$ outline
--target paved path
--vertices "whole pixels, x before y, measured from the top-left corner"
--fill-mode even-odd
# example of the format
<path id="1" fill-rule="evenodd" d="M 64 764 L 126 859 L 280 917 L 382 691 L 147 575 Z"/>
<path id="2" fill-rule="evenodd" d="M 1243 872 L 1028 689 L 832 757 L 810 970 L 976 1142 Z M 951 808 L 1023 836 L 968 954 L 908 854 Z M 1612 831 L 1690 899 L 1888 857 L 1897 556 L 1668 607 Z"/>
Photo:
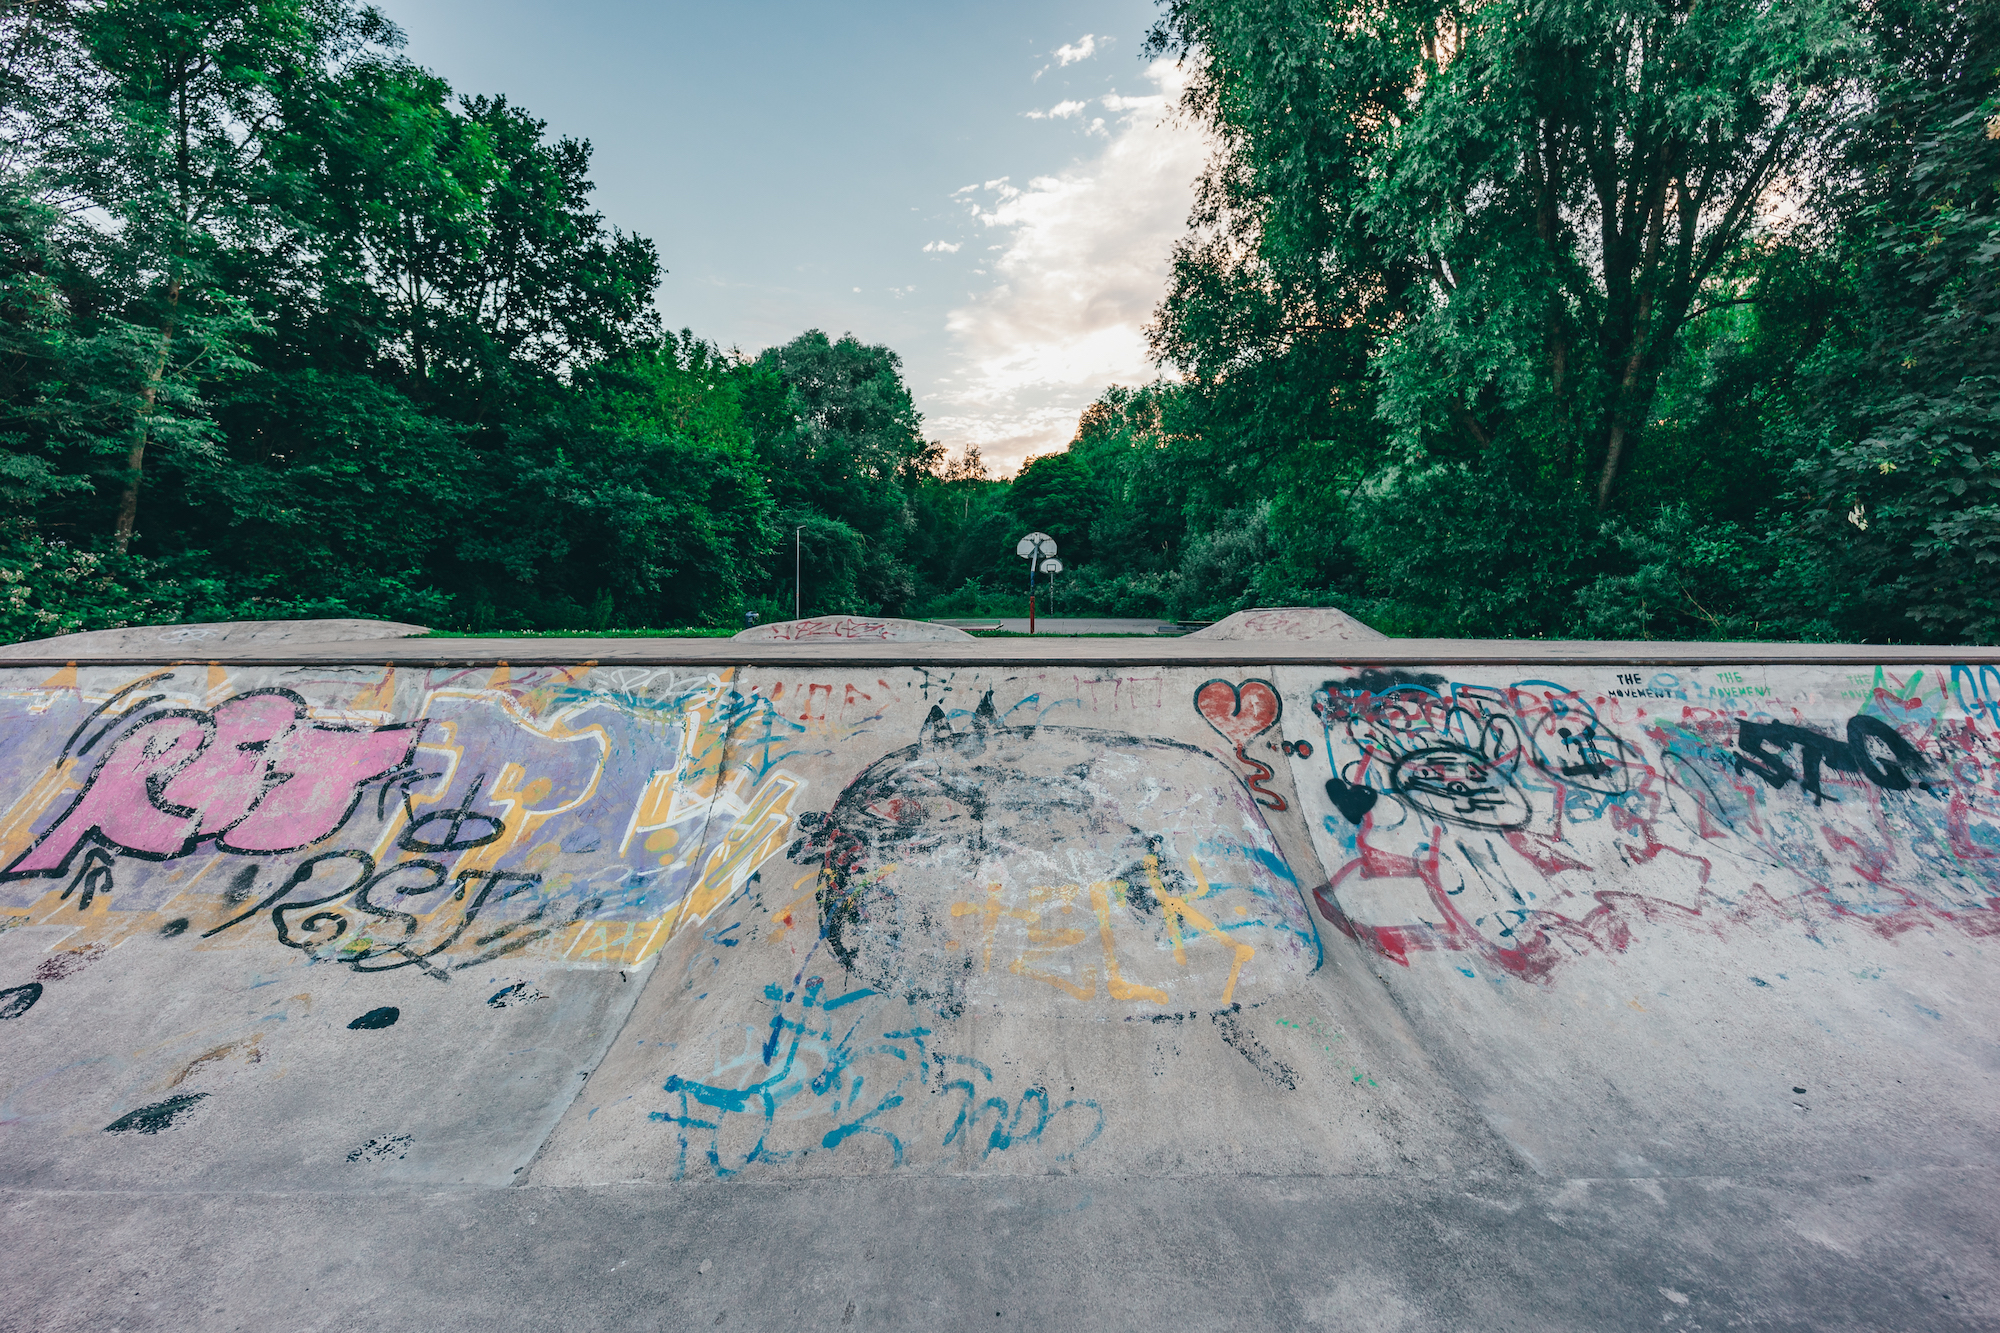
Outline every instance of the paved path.
<path id="1" fill-rule="evenodd" d="M 1035 632 L 1039 635 L 1057 636 L 1072 635 L 1159 635 L 1164 631 L 1173 635 L 1180 634 L 1180 628 L 1175 622 L 1146 618 L 1058 618 L 1043 616 L 1035 620 Z M 1014 633 L 1029 633 L 1029 621 L 1024 618 L 998 618 L 982 621 L 952 621 L 940 622 L 961 625 L 999 625 L 1002 629 Z"/>

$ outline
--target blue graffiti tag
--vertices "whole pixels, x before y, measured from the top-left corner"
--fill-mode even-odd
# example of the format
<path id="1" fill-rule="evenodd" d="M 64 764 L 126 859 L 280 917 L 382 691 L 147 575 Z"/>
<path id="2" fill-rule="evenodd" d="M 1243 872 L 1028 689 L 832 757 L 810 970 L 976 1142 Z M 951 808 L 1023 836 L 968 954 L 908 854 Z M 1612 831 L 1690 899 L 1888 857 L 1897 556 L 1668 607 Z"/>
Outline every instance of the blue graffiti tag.
<path id="1" fill-rule="evenodd" d="M 860 1135 L 880 1139 L 890 1150 L 892 1167 L 901 1167 L 918 1128 L 897 1124 L 896 1112 L 918 1094 L 964 1094 L 957 1116 L 938 1146 L 949 1149 L 964 1135 L 969 1145 L 990 1115 L 981 1158 L 1040 1141 L 1052 1123 L 1071 1111 L 1090 1113 L 1096 1121 L 1076 1146 L 1054 1156 L 1067 1161 L 1095 1141 L 1105 1124 L 1096 1101 L 1072 1098 L 1056 1105 L 1045 1087 L 1032 1084 L 1013 1099 L 995 1094 L 993 1069 L 969 1057 L 928 1051 L 930 1029 L 913 1026 L 858 1045 L 855 1039 L 880 993 L 865 987 L 828 997 L 820 976 L 790 986 L 766 985 L 764 998 L 774 1009 L 759 1052 L 766 1077 L 734 1089 L 674 1075 L 662 1087 L 678 1099 L 678 1110 L 649 1111 L 649 1120 L 679 1127 L 679 1150 L 675 1178 L 684 1179 L 692 1146 L 718 1178 L 736 1176 L 755 1163 L 777 1163 L 835 1150 Z M 804 1120 L 831 1120 L 815 1146 L 783 1148 L 771 1141 L 776 1126 Z M 753 1147 L 725 1161 L 724 1133 L 734 1142 L 755 1134 Z M 851 1005 L 862 1005 L 843 1033 L 829 1015 Z"/>

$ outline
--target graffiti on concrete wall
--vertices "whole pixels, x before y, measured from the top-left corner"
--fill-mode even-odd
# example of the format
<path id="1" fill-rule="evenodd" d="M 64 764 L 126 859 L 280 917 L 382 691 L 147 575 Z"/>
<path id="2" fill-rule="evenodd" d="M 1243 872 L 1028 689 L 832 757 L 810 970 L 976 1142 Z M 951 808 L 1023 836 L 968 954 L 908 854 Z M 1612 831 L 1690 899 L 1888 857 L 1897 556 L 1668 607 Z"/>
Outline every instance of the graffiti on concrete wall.
<path id="1" fill-rule="evenodd" d="M 579 962 L 631 965 L 728 897 L 788 838 L 797 777 L 727 768 L 721 757 L 737 731 L 761 734 L 767 755 L 787 724 L 716 676 L 667 672 L 495 671 L 314 679 L 239 688 L 219 670 L 199 667 L 159 671 L 93 688 L 69 670 L 42 684 L 0 693 L 8 756 L 27 777 L 0 821 L 0 906 L 13 920 L 72 925 L 111 944 L 142 929 L 216 946 L 253 936 L 364 972 L 414 968 L 437 979 L 526 950 Z"/>
<path id="2" fill-rule="evenodd" d="M 1317 940 L 1288 867 L 1244 788 L 1201 749 L 1175 741 L 1091 728 L 1006 726 L 988 694 L 958 729 L 935 706 L 914 744 L 884 756 L 855 777 L 829 812 L 803 815 L 791 858 L 818 870 L 817 904 L 827 945 L 840 964 L 863 983 L 956 1017 L 973 1004 L 1018 990 L 1004 976 L 1070 1000 L 1230 1006 L 1238 993 L 1275 975 L 1317 967 Z"/>
<path id="3" fill-rule="evenodd" d="M 696 1171 L 726 1179 L 758 1165 L 800 1161 L 816 1155 L 874 1156 L 873 1164 L 894 1169 L 924 1158 L 946 1157 L 976 1164 L 998 1153 L 1056 1163 L 1068 1161 L 1095 1142 L 1105 1126 L 1100 1104 L 1039 1082 L 1016 1087 L 1001 1080 L 990 1063 L 949 1049 L 950 1038 L 869 986 L 835 992 L 823 976 L 800 973 L 787 984 L 766 984 L 762 995 L 772 1015 L 764 1040 L 718 1062 L 702 1081 L 674 1074 L 665 1081 L 666 1108 L 647 1111 L 649 1120 L 676 1127 L 675 1179 Z"/>
<path id="4" fill-rule="evenodd" d="M 1003 714 L 989 688 L 973 700 L 942 683 L 913 740 L 855 772 L 827 810 L 801 813 L 787 859 L 803 874 L 806 896 L 769 912 L 781 932 L 814 918 L 818 928 L 791 983 L 764 986 L 757 1020 L 739 1020 L 741 1035 L 663 1081 L 666 1102 L 647 1115 L 675 1133 L 678 1172 L 733 1173 L 829 1155 L 890 1167 L 1007 1158 L 1055 1165 L 1085 1150 L 1104 1130 L 1103 1110 L 1087 1091 L 1044 1074 L 1009 1083 L 1004 1062 L 966 1050 L 962 1022 L 988 1017 L 1213 1018 L 1199 1030 L 1248 1079 L 1292 1091 L 1297 1077 L 1250 1034 L 1239 1016 L 1320 965 L 1320 943 L 1296 877 L 1248 784 L 1208 750 L 1165 737 L 1035 720 L 1085 710 L 1087 696 L 1029 690 Z M 685 985 L 711 985 L 733 940 L 721 937 Z M 1129 696 L 1121 688 L 1102 695 L 1107 711 Z M 759 892 L 737 909 L 754 923 Z"/>
<path id="5" fill-rule="evenodd" d="M 1294 687 L 1307 697 L 1325 751 L 1319 777 L 1325 813 L 1313 831 L 1330 874 L 1314 898 L 1322 915 L 1345 932 L 1402 961 L 1416 948 L 1469 951 L 1511 974 L 1539 978 L 1580 950 L 1624 948 L 1636 922 L 1670 920 L 1710 928 L 1775 901 L 1892 931 L 1929 919 L 1981 933 L 1994 929 L 2000 792 L 1995 790 L 1994 729 L 1975 725 L 1978 682 L 1933 671 L 1783 702 L 1739 672 L 1607 673 L 1587 684 L 1532 680 L 1493 684 L 1422 673 L 1367 670 Z"/>
<path id="6" fill-rule="evenodd" d="M 1216 679 L 1201 684 L 1194 696 L 1195 709 L 1214 730 L 1232 744 L 1237 761 L 1247 771 L 1246 783 L 1261 805 L 1281 813 L 1288 809 L 1285 798 L 1264 785 L 1274 777 L 1272 766 L 1246 753 L 1246 747 L 1261 742 L 1269 749 L 1290 755 L 1296 747 L 1292 742 L 1279 740 L 1274 733 L 1282 714 L 1282 702 L 1276 688 L 1268 680 L 1252 679 L 1237 683 Z"/>

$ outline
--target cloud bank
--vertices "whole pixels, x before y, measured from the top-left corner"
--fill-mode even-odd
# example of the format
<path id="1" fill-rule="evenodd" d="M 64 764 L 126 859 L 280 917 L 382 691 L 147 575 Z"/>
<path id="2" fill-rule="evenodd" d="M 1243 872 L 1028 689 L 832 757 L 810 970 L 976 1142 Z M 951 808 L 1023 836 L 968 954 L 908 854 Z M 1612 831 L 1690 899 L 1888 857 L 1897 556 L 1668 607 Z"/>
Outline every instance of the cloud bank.
<path id="1" fill-rule="evenodd" d="M 1012 472 L 1024 456 L 1059 449 L 1070 440 L 1080 411 L 1111 383 L 1144 383 L 1156 375 L 1143 330 L 1165 288 L 1172 245 L 1184 228 L 1195 181 L 1208 151 L 1201 132 L 1166 116 L 1180 94 L 1180 70 L 1161 60 L 1145 72 L 1155 91 L 1143 96 L 1107 96 L 1095 100 L 1113 119 L 1096 121 L 1106 140 L 1093 156 L 1066 171 L 1015 185 L 1002 178 L 954 194 L 996 244 L 981 270 L 988 284 L 947 316 L 953 367 L 925 397 L 929 431 L 955 449 L 976 443 L 996 473 Z M 1073 116 L 1087 107 L 1066 102 L 1041 116 Z"/>

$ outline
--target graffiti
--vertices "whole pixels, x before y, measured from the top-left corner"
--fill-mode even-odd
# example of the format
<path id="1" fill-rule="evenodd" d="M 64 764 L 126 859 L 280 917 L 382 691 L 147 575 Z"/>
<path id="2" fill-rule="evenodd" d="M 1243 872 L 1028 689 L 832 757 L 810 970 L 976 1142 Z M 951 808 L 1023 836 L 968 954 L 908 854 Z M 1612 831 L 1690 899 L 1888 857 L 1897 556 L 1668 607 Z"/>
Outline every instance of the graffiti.
<path id="1" fill-rule="evenodd" d="M 1317 967 L 1317 939 L 1257 805 L 1204 751 L 1178 742 L 1086 728 L 1002 725 L 988 694 L 959 730 L 934 706 L 915 744 L 886 755 L 855 777 L 829 812 L 801 815 L 790 858 L 817 871 L 816 899 L 826 943 L 837 961 L 861 983 L 921 1004 L 941 1018 L 961 1017 L 970 1002 L 995 1002 L 1009 976 L 1046 997 L 1164 1005 L 1181 992 L 1221 1008 L 1278 972 Z"/>
<path id="2" fill-rule="evenodd" d="M 113 1133 L 135 1132 L 147 1135 L 154 1135 L 173 1127 L 189 1112 L 211 1095 L 207 1093 L 194 1093 L 175 1096 L 154 1104 L 139 1108 L 120 1117 L 104 1127 L 104 1132 Z"/>
<path id="3" fill-rule="evenodd" d="M 1627 947 L 1637 924 L 1670 921 L 1707 928 L 1780 900 L 1890 930 L 1907 913 L 1986 931 L 1999 904 L 1991 863 L 2000 856 L 2000 770 L 1971 724 L 1943 722 L 1941 688 L 1875 678 L 1843 732 L 1741 708 L 1770 705 L 1737 671 L 1693 675 L 1609 673 L 1595 689 L 1534 680 L 1496 686 L 1381 670 L 1322 683 L 1309 694 L 1326 753 L 1322 780 L 1330 812 L 1312 832 L 1332 872 L 1313 897 L 1322 918 L 1394 959 L 1417 949 L 1475 950 L 1504 973 L 1540 980 L 1566 956 Z M 1985 707 L 1969 672 L 1952 679 L 1967 714 Z M 1811 802 L 1770 801 L 1795 783 Z"/>
<path id="4" fill-rule="evenodd" d="M 381 1138 L 371 1138 L 345 1156 L 345 1160 L 350 1163 L 406 1159 L 412 1142 L 411 1135 L 398 1135 Z"/>
<path id="5" fill-rule="evenodd" d="M 328 726 L 308 720 L 305 699 L 289 690 L 270 687 L 237 695 L 211 710 L 167 709 L 143 715 L 112 742 L 64 814 L 0 878 L 64 875 L 79 848 L 96 845 L 122 855 L 157 861 L 188 855 L 205 840 L 229 852 L 264 856 L 297 851 L 333 836 L 353 813 L 367 785 L 405 772 L 423 726 L 414 724 L 362 729 Z M 102 732 L 77 749 L 65 762 L 82 762 Z M 104 877 L 85 884 L 85 902 L 100 890 Z M 102 860 L 85 873 L 104 869 Z"/>
<path id="6" fill-rule="evenodd" d="M 918 1147 L 984 1161 L 997 1153 L 1038 1153 L 1052 1163 L 1069 1161 L 1096 1141 L 1105 1126 L 1102 1110 L 1095 1100 L 1064 1096 L 1037 1082 L 1010 1093 L 987 1062 L 933 1048 L 931 1029 L 914 1023 L 860 1039 L 881 993 L 868 986 L 830 995 L 823 977 L 799 974 L 790 986 L 766 985 L 763 993 L 773 1012 L 767 1035 L 728 1066 L 751 1066 L 765 1075 L 736 1087 L 672 1076 L 662 1086 L 674 1100 L 667 1109 L 648 1111 L 650 1121 L 677 1127 L 676 1180 L 685 1178 L 691 1162 L 725 1179 L 758 1164 L 772 1165 L 845 1150 L 850 1157 L 873 1147 L 890 1168 L 903 1167 Z"/>
<path id="7" fill-rule="evenodd" d="M 0 924 L 68 919 L 108 944 L 142 928 L 206 943 L 241 938 L 260 915 L 278 944 L 367 973 L 412 966 L 442 981 L 463 964 L 526 950 L 592 964 L 633 964 L 725 899 L 787 841 L 799 778 L 773 771 L 773 748 L 725 762 L 732 740 L 758 710 L 719 677 L 650 670 L 511 672 L 503 667 L 489 673 L 381 674 L 372 682 L 229 689 L 216 669 L 154 672 L 87 697 L 73 670 L 34 689 L 0 690 L 1 749 L 68 733 L 59 752 L 22 758 L 18 771 L 37 772 L 0 816 Z M 6 890 L 54 882 L 31 898 Z"/>
<path id="8" fill-rule="evenodd" d="M 1212 1014 L 1211 1020 L 1227 1044 L 1274 1084 L 1287 1090 L 1296 1090 L 1299 1075 L 1295 1069 L 1273 1055 L 1242 1019 L 1241 1005 L 1231 1005 L 1230 1009 Z"/>
<path id="9" fill-rule="evenodd" d="M 44 984 L 40 982 L 30 982 L 25 984 L 0 990 L 0 1021 L 16 1019 L 27 1013 L 40 999 L 44 992 Z"/>
<path id="10" fill-rule="evenodd" d="M 1890 726 L 1876 718 L 1856 714 L 1847 723 L 1845 740 L 1838 740 L 1805 727 L 1746 719 L 1739 721 L 1737 772 L 1753 771 L 1778 791 L 1796 779 L 1818 805 L 1829 799 L 1822 786 L 1823 770 L 1860 774 L 1876 786 L 1891 791 L 1909 791 L 1912 786 L 1911 772 L 1923 773 L 1930 765 L 1920 752 Z M 1802 757 L 1803 775 L 1792 770 L 1783 756 L 1795 746 Z"/>
<path id="11" fill-rule="evenodd" d="M 1982 716 L 1989 725 L 2000 729 L 2000 667 L 1982 664 L 1976 671 L 1965 665 L 1954 665 L 1950 672 L 1951 691 L 1958 708 L 1970 717 Z"/>
<path id="12" fill-rule="evenodd" d="M 1218 679 L 1206 682 L 1197 689 L 1194 696 L 1195 708 L 1209 725 L 1233 745 L 1237 760 L 1252 772 L 1246 783 L 1264 807 L 1281 813 L 1288 808 L 1284 798 L 1261 785 L 1275 776 L 1271 767 L 1247 755 L 1244 747 L 1278 724 L 1283 708 L 1277 689 L 1268 681 L 1253 679 L 1238 685 Z M 1290 755 L 1296 748 L 1288 741 L 1283 752 Z"/>
<path id="13" fill-rule="evenodd" d="M 845 641 L 902 642 L 969 640 L 971 636 L 953 627 L 921 621 L 836 616 L 832 617 L 777 622 L 753 627 L 733 635 L 734 639 L 779 642 Z"/>
<path id="14" fill-rule="evenodd" d="M 1626 763 L 1629 747 L 1599 720 L 1590 706 L 1560 686 L 1529 681 L 1502 691 L 1461 685 L 1440 691 L 1440 678 L 1369 674 L 1322 685 L 1312 696 L 1313 711 L 1330 733 L 1338 726 L 1359 756 L 1326 781 L 1328 800 L 1350 824 L 1359 824 L 1381 794 L 1392 796 L 1420 814 L 1465 828 L 1502 831 L 1524 829 L 1535 816 L 1534 788 L 1540 786 L 1565 805 L 1620 796 L 1630 783 Z"/>

